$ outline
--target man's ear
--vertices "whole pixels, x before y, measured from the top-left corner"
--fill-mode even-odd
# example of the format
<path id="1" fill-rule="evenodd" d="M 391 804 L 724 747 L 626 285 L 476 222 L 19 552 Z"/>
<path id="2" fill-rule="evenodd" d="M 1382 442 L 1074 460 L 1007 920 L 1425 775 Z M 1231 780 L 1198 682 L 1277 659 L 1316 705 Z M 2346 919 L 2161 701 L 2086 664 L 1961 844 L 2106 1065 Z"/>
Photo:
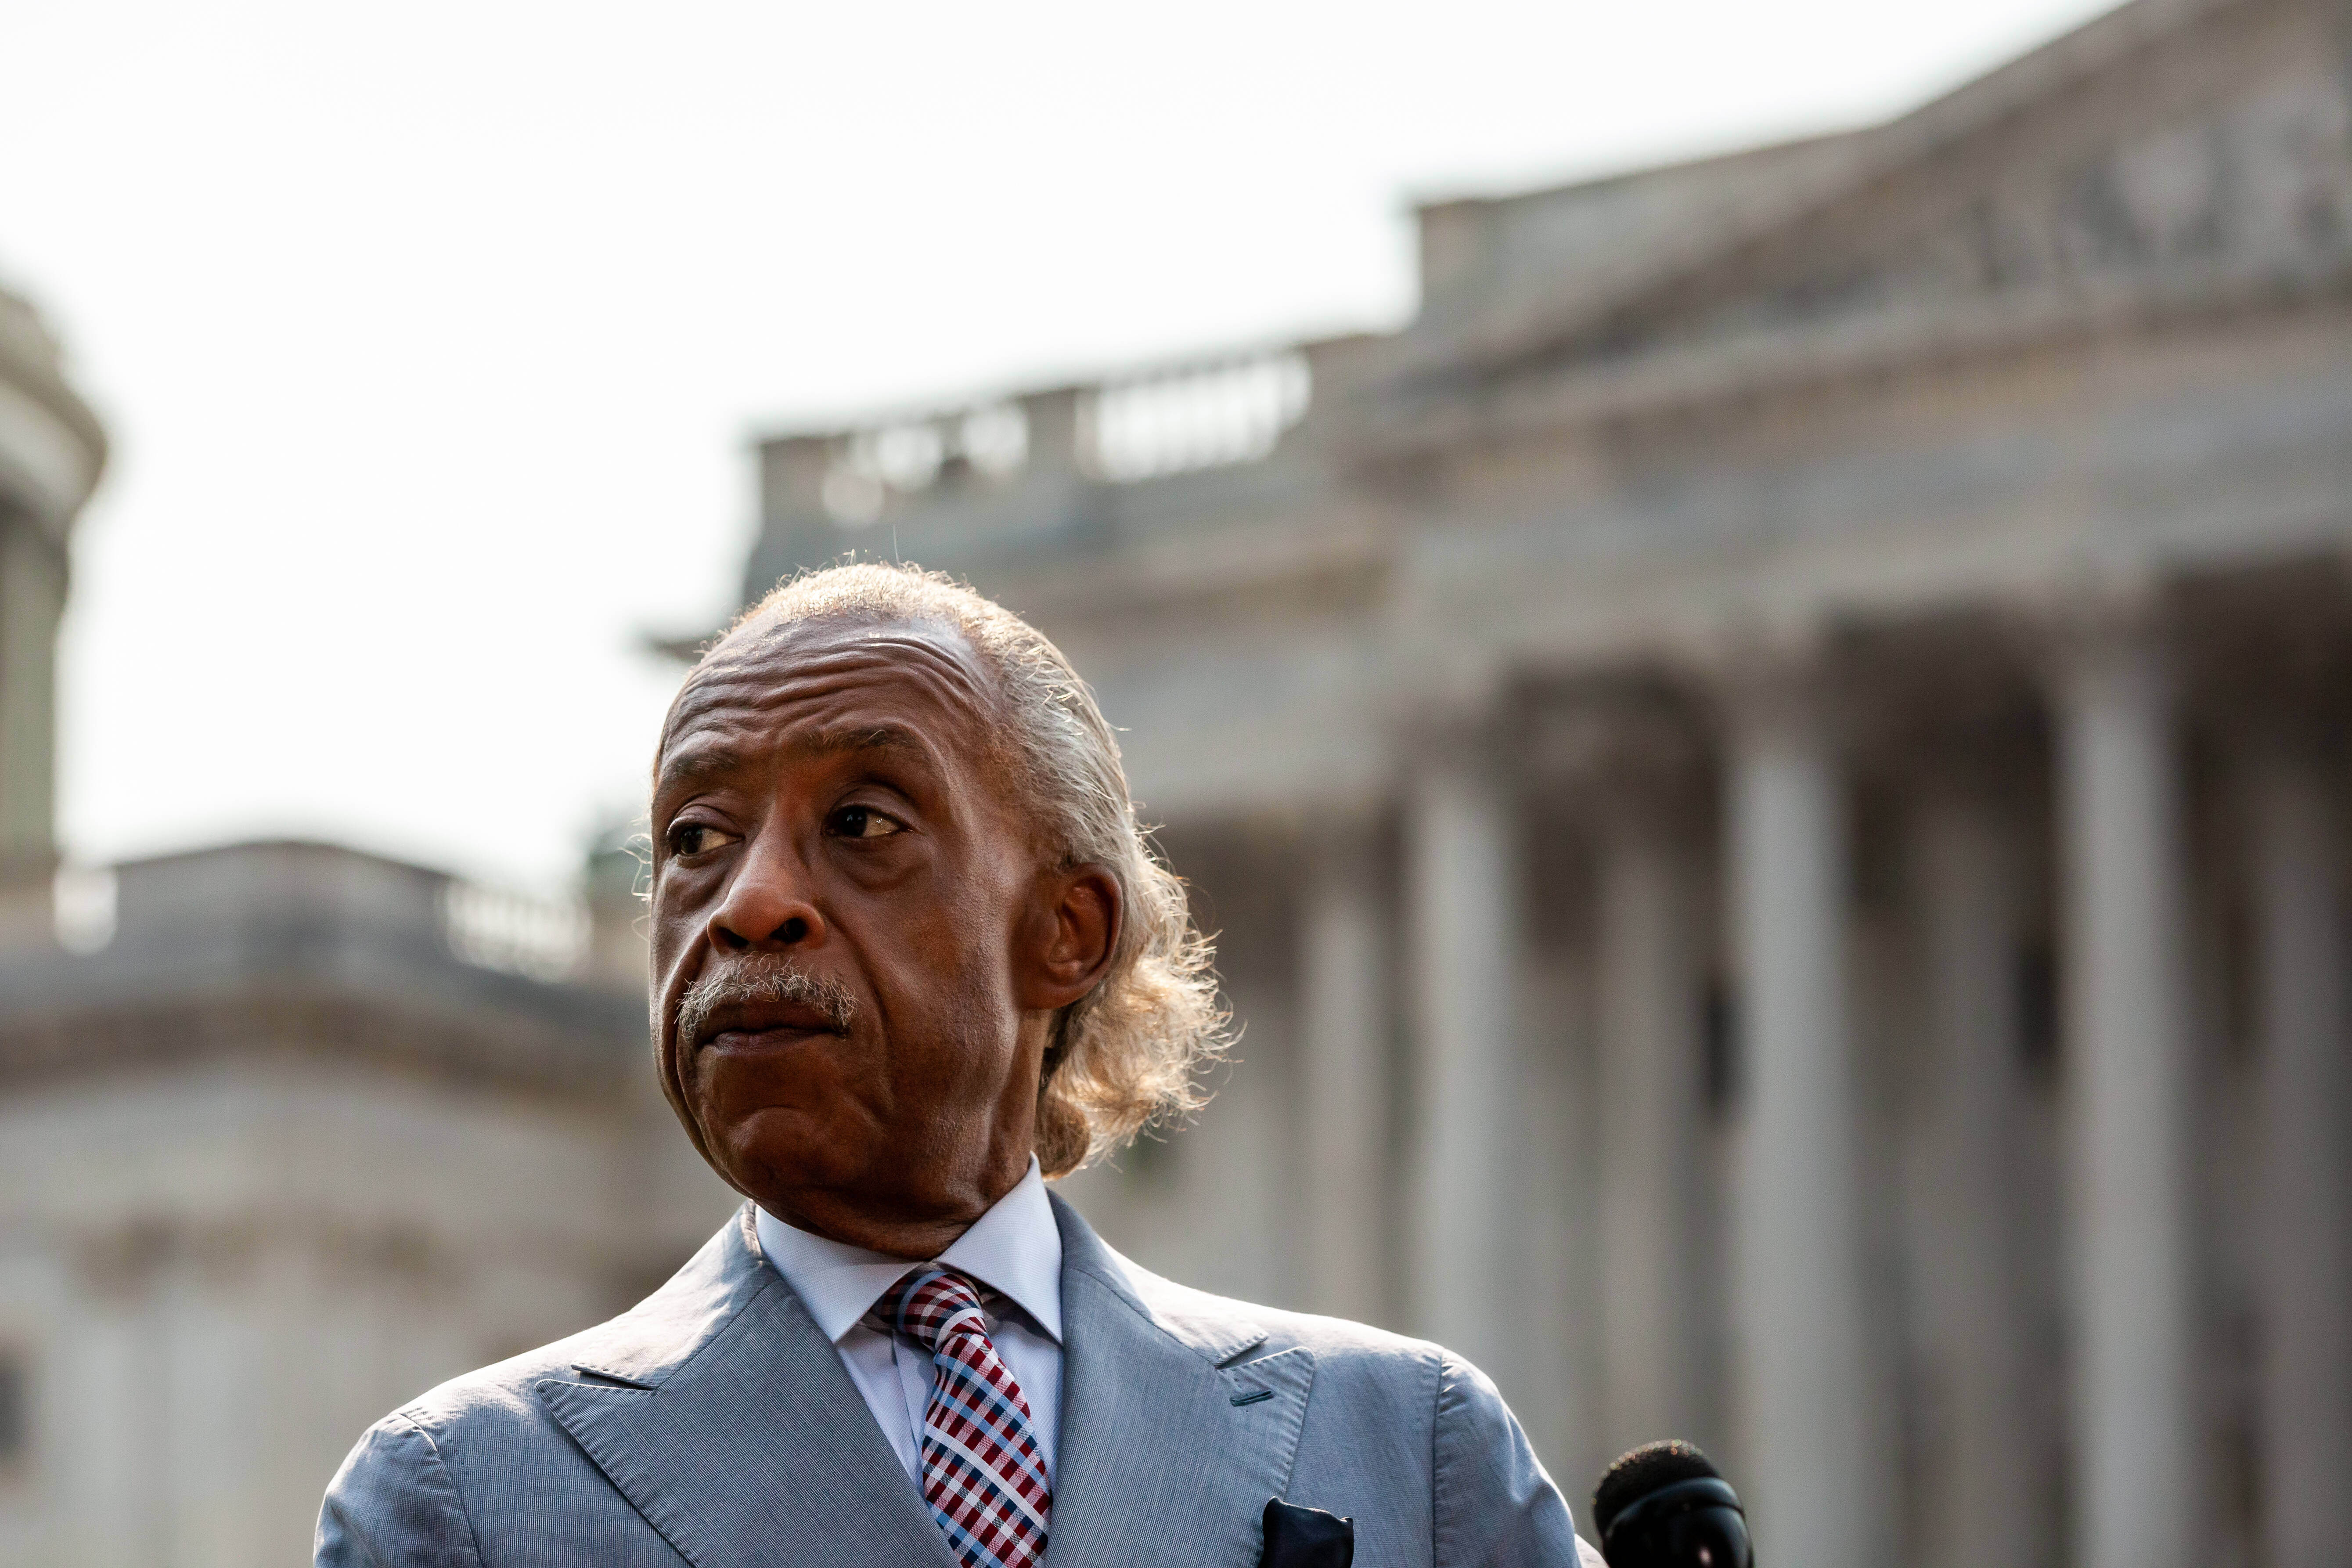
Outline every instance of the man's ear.
<path id="1" fill-rule="evenodd" d="M 1123 903 L 1119 883 L 1111 869 L 1097 862 L 1042 874 L 1037 884 L 1030 919 L 1024 922 L 1024 952 L 1021 954 L 1020 1005 L 1026 1011 L 1055 1011 L 1086 996 L 1100 981 L 1117 950 L 1121 929 Z"/>

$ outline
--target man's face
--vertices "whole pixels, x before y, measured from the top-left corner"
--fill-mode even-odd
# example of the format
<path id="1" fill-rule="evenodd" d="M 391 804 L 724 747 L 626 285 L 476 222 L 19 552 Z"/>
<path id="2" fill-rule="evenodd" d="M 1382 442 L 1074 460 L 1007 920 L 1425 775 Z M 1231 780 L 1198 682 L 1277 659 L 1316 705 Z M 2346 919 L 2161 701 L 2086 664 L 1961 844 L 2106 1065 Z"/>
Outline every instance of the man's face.
<path id="1" fill-rule="evenodd" d="M 736 1186 L 785 1220 L 852 1242 L 924 1256 L 1016 1182 L 1030 1151 L 1040 1060 L 1053 1010 L 1083 994 L 1101 963 L 1067 963 L 1074 899 L 1081 949 L 1098 889 L 1045 868 L 992 737 L 995 689 L 960 633 L 922 626 L 805 622 L 740 635 L 699 670 L 677 702 L 658 761 L 654 796 L 652 926 L 657 1048 L 666 1088 L 704 1154 Z"/>

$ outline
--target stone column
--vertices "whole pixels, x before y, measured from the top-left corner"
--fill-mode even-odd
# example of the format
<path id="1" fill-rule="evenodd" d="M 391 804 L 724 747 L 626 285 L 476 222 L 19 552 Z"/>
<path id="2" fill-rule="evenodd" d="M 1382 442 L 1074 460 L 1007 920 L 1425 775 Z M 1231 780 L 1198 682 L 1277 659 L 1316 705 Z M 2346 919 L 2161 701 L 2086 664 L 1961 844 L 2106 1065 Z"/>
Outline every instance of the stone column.
<path id="1" fill-rule="evenodd" d="M 2016 1240 L 2020 1195 L 2012 1184 L 2023 1105 L 2016 963 L 2020 922 L 2019 854 L 2011 825 L 1989 803 L 1955 790 L 1937 790 L 1920 802 L 1913 845 L 1926 956 L 1931 1094 L 1928 1202 L 1936 1228 L 1921 1253 L 1927 1320 L 1950 1391 L 1951 1447 L 1948 1471 L 1937 1479 L 1951 1527 L 1949 1561 L 1971 1568 L 2026 1568 L 2036 1557 L 2032 1501 L 2041 1456 L 2032 1428 L 2028 1384 L 2029 1317 Z"/>
<path id="2" fill-rule="evenodd" d="M 0 506 L 0 883 L 32 879 L 45 889 L 55 861 L 53 833 L 56 728 L 56 647 L 67 592 L 67 566 L 62 546 L 28 519 L 11 516 Z"/>
<path id="3" fill-rule="evenodd" d="M 1706 927 L 1696 849 L 1684 815 L 1656 805 L 1654 779 L 1625 780 L 1603 807 L 1598 874 L 1600 1247 L 1597 1262 L 1602 1333 L 1601 1409 L 1605 1445 L 1612 1454 L 1654 1437 L 1696 1435 L 1701 1423 L 1700 1365 L 1702 1333 L 1697 1255 L 1700 1184 L 1706 1147 L 1702 1126 Z"/>
<path id="4" fill-rule="evenodd" d="M 1309 845 L 1301 931 L 1302 1099 L 1298 1119 L 1304 1136 L 1302 1176 L 1308 1300 L 1317 1311 L 1367 1321 L 1386 1319 L 1386 1238 L 1395 1182 L 1391 1166 L 1389 1076 L 1391 1069 L 1389 921 L 1376 837 L 1366 823 L 1350 823 Z"/>
<path id="5" fill-rule="evenodd" d="M 1430 740 L 1410 792 L 1406 868 L 1412 952 L 1412 1012 L 1417 1056 L 1417 1122 L 1412 1262 L 1417 1327 L 1503 1380 L 1507 1321 L 1506 1248 L 1512 1244 L 1513 1205 L 1506 1161 L 1516 1026 L 1518 915 L 1513 811 L 1487 747 L 1457 735 Z"/>
<path id="6" fill-rule="evenodd" d="M 2200 1557 L 2191 1371 L 2193 1332 L 2186 1152 L 2189 1075 L 2180 790 L 2168 664 L 2148 626 L 2131 619 L 2088 629 L 2063 653 L 2055 684 L 2065 987 L 2064 1011 L 2074 1267 L 2075 1562 L 2083 1568 L 2186 1568 Z"/>
<path id="7" fill-rule="evenodd" d="M 1863 1294 L 1847 1002 L 1848 803 L 1821 697 L 1800 673 L 1741 693 L 1733 720 L 1727 806 L 1744 1048 L 1744 1152 L 1738 1194 L 1738 1310 L 1745 1426 L 1742 1447 L 1754 1482 L 1759 1552 L 1766 1561 L 1819 1568 L 1881 1568 L 1887 1532 L 1878 1520 L 1885 1496 L 1869 1409 L 1871 1364 Z"/>
<path id="8" fill-rule="evenodd" d="M 2344 865 L 2333 804 L 2316 768 L 2302 758 L 2273 757 L 2257 769 L 2251 792 L 2263 1074 L 2263 1215 L 2266 1222 L 2261 1400 L 2267 1561 L 2274 1568 L 2308 1568 L 2340 1560 L 2347 1532 L 2344 1511 L 2352 1495 L 2352 1061 L 2347 1061 L 2347 953 L 2339 879 Z"/>

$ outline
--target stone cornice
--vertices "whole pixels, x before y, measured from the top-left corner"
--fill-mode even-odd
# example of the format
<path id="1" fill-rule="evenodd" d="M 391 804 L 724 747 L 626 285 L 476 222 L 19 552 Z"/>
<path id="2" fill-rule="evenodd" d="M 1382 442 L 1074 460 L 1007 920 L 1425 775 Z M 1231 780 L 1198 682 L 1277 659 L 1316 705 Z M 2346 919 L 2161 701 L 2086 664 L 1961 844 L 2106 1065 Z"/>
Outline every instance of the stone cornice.
<path id="1" fill-rule="evenodd" d="M 218 988 L 192 987 L 183 995 L 117 1001 L 95 988 L 86 1000 L 0 1016 L 0 1085 L 18 1087 L 130 1069 L 237 1060 L 306 1060 L 329 1066 L 421 1076 L 467 1086 L 506 1089 L 595 1101 L 622 1099 L 638 1062 L 643 1026 L 632 1006 L 614 1005 L 594 1018 L 538 1016 L 522 1009 L 449 1005 L 424 987 L 404 995 L 264 978 Z"/>
<path id="2" fill-rule="evenodd" d="M 2083 279 L 2047 288 L 1893 308 L 1832 322 L 1796 322 L 1618 360 L 1577 364 L 1552 374 L 1401 399 L 1366 421 L 1352 445 L 1359 459 L 1388 458 L 1481 440 L 1511 439 L 1542 430 L 1696 412 L 1759 396 L 1939 370 L 2125 332 L 2183 328 L 2224 316 L 2338 305 L 2352 300 L 2352 259 L 2318 267 L 2252 272 L 2216 268 L 2137 279 Z"/>

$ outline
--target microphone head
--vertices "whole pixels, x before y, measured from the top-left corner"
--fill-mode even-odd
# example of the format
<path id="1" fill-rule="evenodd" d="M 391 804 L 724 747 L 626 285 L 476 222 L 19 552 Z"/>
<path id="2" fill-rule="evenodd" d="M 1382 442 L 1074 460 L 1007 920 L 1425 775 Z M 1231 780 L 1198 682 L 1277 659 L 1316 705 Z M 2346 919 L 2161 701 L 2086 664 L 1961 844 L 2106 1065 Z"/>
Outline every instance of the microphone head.
<path id="1" fill-rule="evenodd" d="M 1620 1457 L 1604 1477 L 1595 1494 L 1593 1518 L 1602 1556 L 1612 1568 L 1753 1568 L 1753 1553 L 1742 1509 L 1733 1489 L 1702 1452 L 1688 1442 L 1667 1440 L 1646 1445 Z"/>
<path id="2" fill-rule="evenodd" d="M 1697 1479 L 1721 1479 L 1719 1470 L 1696 1446 L 1675 1438 L 1647 1443 L 1622 1455 L 1610 1467 L 1597 1489 L 1593 1501 L 1593 1527 L 1596 1533 L 1604 1536 L 1623 1508 L 1664 1487 Z"/>

